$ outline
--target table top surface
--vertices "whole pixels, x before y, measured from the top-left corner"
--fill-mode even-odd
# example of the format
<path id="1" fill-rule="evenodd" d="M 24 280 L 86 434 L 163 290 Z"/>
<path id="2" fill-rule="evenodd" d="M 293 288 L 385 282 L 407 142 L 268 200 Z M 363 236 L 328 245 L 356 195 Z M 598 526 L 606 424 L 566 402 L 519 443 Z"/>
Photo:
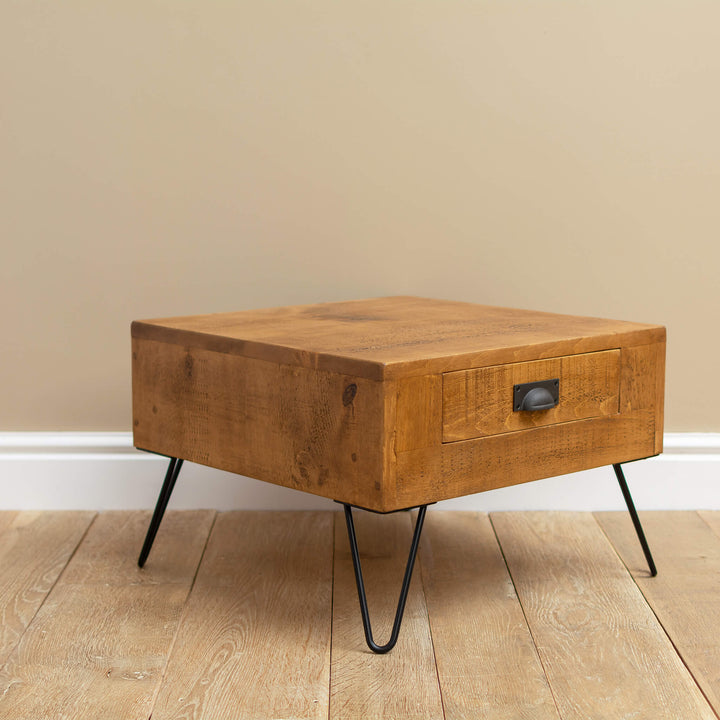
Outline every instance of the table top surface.
<path id="1" fill-rule="evenodd" d="M 662 326 L 405 296 L 383 298 L 137 321 L 132 326 L 133 337 L 189 346 L 282 363 L 357 375 L 377 380 L 435 372 L 443 372 L 481 365 L 506 363 L 655 342 L 664 339 L 665 330 Z"/>

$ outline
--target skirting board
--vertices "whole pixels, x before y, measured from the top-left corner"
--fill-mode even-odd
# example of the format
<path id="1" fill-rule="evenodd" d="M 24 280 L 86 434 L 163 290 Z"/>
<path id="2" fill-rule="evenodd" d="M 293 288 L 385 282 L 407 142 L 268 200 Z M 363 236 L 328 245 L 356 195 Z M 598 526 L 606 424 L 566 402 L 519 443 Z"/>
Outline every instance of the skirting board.
<path id="1" fill-rule="evenodd" d="M 163 458 L 134 450 L 131 433 L 0 433 L 0 510 L 123 509 L 149 509 L 153 507 L 163 479 L 167 461 Z M 659 457 L 626 465 L 625 474 L 639 510 L 720 509 L 720 434 L 668 433 L 664 437 L 665 453 Z M 625 508 L 612 468 L 599 468 L 438 503 L 435 507 L 444 509 L 488 511 L 537 510 L 620 510 Z M 266 510 L 338 509 L 331 501 L 304 493 L 193 464 L 185 463 L 169 506 L 176 509 L 196 508 Z"/>

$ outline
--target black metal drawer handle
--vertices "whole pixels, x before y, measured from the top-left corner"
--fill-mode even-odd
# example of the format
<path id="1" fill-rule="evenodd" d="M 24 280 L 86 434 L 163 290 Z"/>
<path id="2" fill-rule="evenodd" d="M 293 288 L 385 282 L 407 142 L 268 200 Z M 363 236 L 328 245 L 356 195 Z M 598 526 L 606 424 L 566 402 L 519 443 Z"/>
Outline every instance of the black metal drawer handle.
<path id="1" fill-rule="evenodd" d="M 520 384 L 514 385 L 513 405 L 514 411 L 540 411 L 550 409 L 558 405 L 559 399 L 559 379 L 553 379 L 537 382 Z"/>

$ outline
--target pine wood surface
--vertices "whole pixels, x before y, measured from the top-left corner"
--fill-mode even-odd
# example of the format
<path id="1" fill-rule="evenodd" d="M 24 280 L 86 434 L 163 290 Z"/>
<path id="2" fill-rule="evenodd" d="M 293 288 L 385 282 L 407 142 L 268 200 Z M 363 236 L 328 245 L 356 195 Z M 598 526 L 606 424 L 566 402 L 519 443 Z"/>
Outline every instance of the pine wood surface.
<path id="1" fill-rule="evenodd" d="M 143 571 L 135 566 L 149 512 L 100 513 L 71 545 L 67 513 L 36 513 L 22 521 L 38 529 L 17 543 L 17 513 L 0 515 L 0 547 L 4 550 L 0 579 L 7 584 L 5 569 L 45 562 L 26 552 L 36 533 L 47 558 L 65 542 L 66 563 L 46 561 L 53 569 L 36 611 L 0 668 L 0 718 L 41 720 L 58 718 L 255 720 L 401 718 L 575 719 L 708 719 L 720 716 L 717 673 L 720 638 L 716 631 L 720 550 L 720 513 L 645 513 L 641 514 L 660 573 L 650 579 L 627 514 L 537 513 L 486 514 L 429 510 L 399 643 L 389 655 L 373 656 L 365 645 L 342 513 L 169 512 Z M 413 513 L 380 516 L 354 512 L 376 639 L 383 642 L 389 633 L 412 531 Z M 16 592 L 0 596 L 2 617 L 12 616 Z M 91 521 L 81 514 L 78 529 Z"/>
<path id="2" fill-rule="evenodd" d="M 654 432 L 654 454 L 662 453 L 663 446 L 664 396 L 666 342 L 653 343 L 655 344 L 623 348 L 621 355 L 620 413 L 625 413 L 641 410 L 649 410 L 653 412 Z"/>
<path id="3" fill-rule="evenodd" d="M 364 379 L 213 352 L 137 339 L 133 341 L 133 394 L 134 444 L 138 447 L 258 479 L 368 507 L 381 506 L 385 444 L 384 401 L 380 384 Z"/>
<path id="4" fill-rule="evenodd" d="M 398 297 L 138 322 L 132 324 L 133 410 L 134 444 L 139 448 L 297 489 L 380 512 L 388 512 L 512 484 L 655 455 L 661 447 L 665 338 L 664 327 L 417 298 Z M 538 412 L 516 412 L 513 401 L 513 383 L 559 377 L 561 401 L 556 408 Z"/>
<path id="5" fill-rule="evenodd" d="M 610 348 L 665 341 L 665 329 L 661 326 L 414 297 L 398 296 L 354 301 L 137 321 L 132 326 L 132 337 L 159 341 L 309 368 L 356 375 L 378 380 L 474 367 L 603 350 Z"/>
<path id="6" fill-rule="evenodd" d="M 397 453 L 395 504 L 400 508 L 531 481 L 586 469 L 654 455 L 654 410 L 639 410 L 628 413 L 528 429 L 520 433 L 507 433 L 440 445 L 440 449 L 432 447 Z"/>

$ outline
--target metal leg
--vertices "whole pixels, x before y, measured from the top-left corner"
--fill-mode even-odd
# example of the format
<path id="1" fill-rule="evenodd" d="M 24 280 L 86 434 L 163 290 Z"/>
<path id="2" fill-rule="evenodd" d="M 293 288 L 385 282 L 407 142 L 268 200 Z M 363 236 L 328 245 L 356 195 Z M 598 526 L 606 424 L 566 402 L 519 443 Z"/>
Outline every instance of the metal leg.
<path id="1" fill-rule="evenodd" d="M 365 636 L 368 647 L 374 652 L 380 654 L 386 653 L 394 647 L 397 641 L 404 611 L 423 524 L 427 506 L 420 506 L 401 590 L 390 640 L 384 645 L 377 645 L 373 639 L 364 585 L 353 519 L 351 505 L 344 504 L 345 515 L 358 593 Z"/>
<path id="2" fill-rule="evenodd" d="M 613 467 L 622 492 L 639 540 L 649 567 L 652 578 L 657 575 L 657 570 L 654 562 L 638 516 L 628 487 L 620 464 L 614 464 Z"/>
<path id="3" fill-rule="evenodd" d="M 171 458 L 149 527 L 146 536 L 138 561 L 139 567 L 143 567 L 146 561 L 158 530 L 183 463 L 182 459 Z"/>

